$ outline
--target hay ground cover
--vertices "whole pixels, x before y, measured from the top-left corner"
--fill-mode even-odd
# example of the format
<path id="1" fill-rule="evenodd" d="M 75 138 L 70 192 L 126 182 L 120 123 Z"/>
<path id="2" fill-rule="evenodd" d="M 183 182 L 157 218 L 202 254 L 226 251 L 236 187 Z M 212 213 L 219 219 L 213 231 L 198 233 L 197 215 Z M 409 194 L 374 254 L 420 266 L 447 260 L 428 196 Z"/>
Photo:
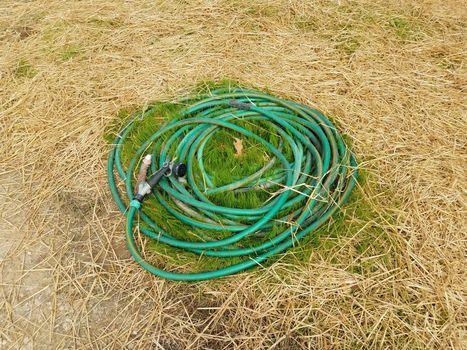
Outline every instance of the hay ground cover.
<path id="1" fill-rule="evenodd" d="M 0 332 L 0 349 L 324 349 L 463 349 L 466 344 L 465 270 L 466 194 L 466 32 L 467 11 L 462 1 L 241 1 L 151 1 L 129 2 L 95 1 L 17 1 L 0 2 Z M 171 282 L 148 275 L 130 257 L 124 242 L 124 221 L 113 202 L 106 183 L 106 159 L 110 146 L 106 139 L 126 116 L 157 101 L 167 102 L 195 90 L 203 80 L 219 82 L 227 79 L 316 107 L 332 119 L 348 139 L 357 157 L 362 175 L 350 201 L 341 212 L 302 245 L 257 269 L 217 281 L 187 284 Z M 194 261 L 168 251 L 158 256 L 159 263 L 179 268 Z M 236 151 L 228 135 L 219 135 L 217 142 L 225 144 L 228 155 Z M 258 154 L 245 145 L 245 157 L 254 162 Z M 227 204 L 239 204 L 237 198 L 217 198 Z M 214 147 L 214 159 L 228 159 Z M 247 206 L 264 198 L 244 198 Z M 164 115 L 153 116 L 154 122 L 164 122 Z"/>

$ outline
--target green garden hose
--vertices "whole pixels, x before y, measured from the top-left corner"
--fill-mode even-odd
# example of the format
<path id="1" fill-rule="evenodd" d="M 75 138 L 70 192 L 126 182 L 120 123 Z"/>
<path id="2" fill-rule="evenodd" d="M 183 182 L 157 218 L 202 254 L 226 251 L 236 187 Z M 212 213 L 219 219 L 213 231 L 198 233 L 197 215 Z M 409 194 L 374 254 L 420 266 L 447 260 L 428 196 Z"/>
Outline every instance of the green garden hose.
<path id="1" fill-rule="evenodd" d="M 155 275 L 172 280 L 189 281 L 207 280 L 234 274 L 257 265 L 274 255 L 283 252 L 314 231 L 342 207 L 356 183 L 357 173 L 357 162 L 339 133 L 329 120 L 318 111 L 302 104 L 281 99 L 261 92 L 237 88 L 229 89 L 223 88 L 212 91 L 207 95 L 186 98 L 177 102 L 185 105 L 176 118 L 169 121 L 139 146 L 125 170 L 121 158 L 121 149 L 136 125 L 137 116 L 132 119 L 116 138 L 108 159 L 108 179 L 112 195 L 121 211 L 127 218 L 127 245 L 134 259 L 145 269 Z M 239 179 L 233 179 L 230 184 L 217 186 L 210 180 L 212 175 L 207 173 L 203 159 L 203 151 L 211 137 L 221 129 L 259 143 L 272 155 L 272 161 L 258 168 L 254 173 Z M 167 215 L 206 232 L 227 231 L 230 235 L 215 239 L 200 238 L 196 241 L 175 236 L 162 228 L 164 222 L 155 222 L 145 210 L 141 198 L 134 197 L 135 171 L 148 149 L 152 155 L 152 169 L 153 173 L 175 159 L 186 164 L 187 170 L 186 181 L 165 173 L 157 187 L 151 188 L 152 195 L 167 211 Z M 221 259 L 236 257 L 244 257 L 241 261 L 209 271 L 187 273 L 166 271 L 155 267 L 143 257 L 135 241 L 134 234 L 135 219 L 139 216 L 139 231 L 160 243 L 188 252 Z M 255 208 L 232 208 L 216 204 L 209 195 L 229 192 L 254 191 L 264 191 L 269 185 L 277 189 L 263 205 Z M 275 143 L 242 126 L 240 121 L 252 123 L 267 123 L 279 141 Z M 272 237 L 255 241 L 254 237 L 259 237 L 258 233 L 271 232 L 275 223 L 286 223 L 283 230 Z M 124 200 L 117 186 L 115 174 L 119 175 L 125 186 L 128 200 Z M 279 169 L 264 177 L 275 161 Z M 151 114 L 151 107 L 143 116 Z M 201 174 L 202 182 L 195 174 Z M 291 150 L 288 156 L 285 149 Z"/>

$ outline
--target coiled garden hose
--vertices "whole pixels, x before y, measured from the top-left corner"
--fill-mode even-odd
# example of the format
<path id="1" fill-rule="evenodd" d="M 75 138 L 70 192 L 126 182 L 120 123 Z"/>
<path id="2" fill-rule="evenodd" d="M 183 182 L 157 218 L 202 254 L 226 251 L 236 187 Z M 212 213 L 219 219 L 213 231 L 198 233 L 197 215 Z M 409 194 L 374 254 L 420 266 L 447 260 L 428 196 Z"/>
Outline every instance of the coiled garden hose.
<path id="1" fill-rule="evenodd" d="M 212 91 L 207 95 L 186 98 L 177 102 L 185 105 L 176 118 L 167 122 L 138 147 L 125 170 L 121 158 L 121 148 L 136 125 L 137 117 L 133 118 L 116 138 L 108 159 L 108 179 L 112 195 L 121 212 L 127 217 L 127 245 L 133 257 L 141 266 L 154 275 L 173 280 L 194 281 L 213 279 L 233 274 L 258 265 L 274 255 L 283 252 L 313 232 L 342 207 L 356 184 L 357 172 L 356 160 L 331 122 L 320 112 L 302 104 L 285 100 L 260 92 L 238 88 L 230 89 L 223 88 Z M 212 136 L 222 129 L 244 138 L 248 138 L 263 146 L 271 156 L 270 161 L 260 167 L 253 173 L 242 178 L 233 178 L 230 184 L 216 185 L 206 170 L 203 151 Z M 193 272 L 166 271 L 155 267 L 144 258 L 135 241 L 134 232 L 135 219 L 139 216 L 139 231 L 156 241 L 183 251 L 216 258 L 244 257 L 241 261 L 209 271 Z M 165 209 L 168 215 L 206 233 L 215 233 L 209 238 L 190 239 L 172 234 L 163 229 L 164 222 L 155 222 L 145 208 L 143 200 L 150 193 Z M 233 208 L 216 204 L 210 195 L 229 192 L 263 191 L 275 188 L 268 200 L 257 208 Z M 148 156 L 144 157 L 148 150 L 152 156 L 152 177 L 146 182 L 139 184 L 139 190 L 134 192 L 137 165 L 144 159 L 147 167 Z M 276 142 L 244 127 L 239 121 L 251 123 L 267 123 L 275 138 Z M 124 183 L 128 200 L 124 200 L 116 184 L 115 171 Z M 171 174 L 175 158 L 183 170 L 178 174 Z M 272 236 L 268 235 L 276 224 L 282 224 L 283 229 Z M 220 238 L 212 238 L 218 230 L 230 234 Z M 279 166 L 275 171 L 270 171 L 273 163 Z M 142 116 L 151 114 L 151 108 Z M 181 177 L 186 170 L 186 179 Z"/>

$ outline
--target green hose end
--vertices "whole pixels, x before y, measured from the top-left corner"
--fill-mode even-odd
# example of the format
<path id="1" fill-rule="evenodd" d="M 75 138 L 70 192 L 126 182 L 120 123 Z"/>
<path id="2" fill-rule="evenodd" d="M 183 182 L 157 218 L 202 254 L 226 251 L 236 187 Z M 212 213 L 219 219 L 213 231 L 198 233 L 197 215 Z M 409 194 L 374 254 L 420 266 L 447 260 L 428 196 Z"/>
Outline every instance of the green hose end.
<path id="1" fill-rule="evenodd" d="M 130 207 L 135 207 L 133 208 L 139 209 L 141 206 L 141 202 L 135 199 L 133 199 L 130 203 Z"/>

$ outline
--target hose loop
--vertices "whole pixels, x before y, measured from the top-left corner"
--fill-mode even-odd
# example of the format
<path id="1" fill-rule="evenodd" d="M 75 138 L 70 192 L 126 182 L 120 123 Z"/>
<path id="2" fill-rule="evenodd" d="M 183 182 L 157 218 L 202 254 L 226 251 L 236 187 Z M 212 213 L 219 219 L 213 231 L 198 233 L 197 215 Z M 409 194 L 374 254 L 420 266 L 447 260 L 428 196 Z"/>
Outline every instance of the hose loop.
<path id="1" fill-rule="evenodd" d="M 341 209 L 356 184 L 357 164 L 354 156 L 333 124 L 319 111 L 299 103 L 282 99 L 257 91 L 236 88 L 215 90 L 204 96 L 189 97 L 179 101 L 187 106 L 178 113 L 178 117 L 169 121 L 142 143 L 134 153 L 128 164 L 122 165 L 121 150 L 138 123 L 137 116 L 118 134 L 108 160 L 108 180 L 111 192 L 121 212 L 127 216 L 127 244 L 132 255 L 141 266 L 153 274 L 173 280 L 194 281 L 217 278 L 240 272 L 255 266 L 301 242 Z M 268 159 L 252 173 L 240 178 L 232 178 L 230 183 L 214 183 L 215 173 L 209 173 L 206 166 L 205 152 L 213 138 L 221 130 L 260 145 Z M 136 215 L 139 215 L 140 232 L 150 238 L 183 252 L 232 261 L 227 265 L 209 271 L 179 272 L 160 269 L 149 263 L 142 255 L 133 236 Z M 170 174 L 160 181 L 157 188 L 152 194 L 154 200 L 165 210 L 167 217 L 155 219 L 146 205 L 132 199 L 133 180 L 137 172 L 137 166 L 148 150 L 152 150 L 153 172 L 174 158 L 188 166 L 186 182 Z M 244 207 L 235 208 L 216 203 L 213 196 L 232 193 L 239 195 L 253 191 L 268 191 L 269 197 L 263 204 L 252 208 Z M 197 240 L 165 230 L 167 220 L 177 220 L 199 234 Z M 126 196 L 119 191 L 115 174 L 125 184 Z M 150 107 L 144 114 L 145 118 L 153 112 Z M 126 203 L 131 203 L 128 212 Z"/>

